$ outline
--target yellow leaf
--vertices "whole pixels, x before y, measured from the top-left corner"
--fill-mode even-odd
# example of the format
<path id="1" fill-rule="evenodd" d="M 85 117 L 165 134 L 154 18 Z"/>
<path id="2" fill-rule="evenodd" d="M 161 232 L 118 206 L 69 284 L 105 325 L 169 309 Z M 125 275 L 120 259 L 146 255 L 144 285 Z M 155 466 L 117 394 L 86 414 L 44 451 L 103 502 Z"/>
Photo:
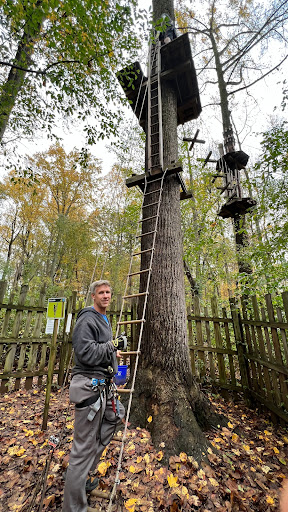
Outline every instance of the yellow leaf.
<path id="1" fill-rule="evenodd" d="M 201 469 L 197 472 L 197 474 L 198 478 L 203 479 L 205 479 L 206 476 L 204 471 Z"/>
<path id="2" fill-rule="evenodd" d="M 228 427 L 231 429 L 235 428 L 234 427 L 234 425 L 230 422 L 228 422 Z"/>
<path id="3" fill-rule="evenodd" d="M 125 502 L 124 505 L 126 509 L 127 510 L 129 511 L 127 512 L 134 512 L 135 510 L 135 506 L 137 502 L 137 499 L 131 498 Z"/>
<path id="4" fill-rule="evenodd" d="M 150 415 L 147 419 L 148 423 L 151 423 L 152 421 L 152 416 Z"/>
<path id="5" fill-rule="evenodd" d="M 179 456 L 181 461 L 181 462 L 185 463 L 187 462 L 187 458 L 188 458 L 186 453 L 185 452 L 181 452 Z"/>
<path id="6" fill-rule="evenodd" d="M 170 488 L 174 488 L 179 486 L 178 482 L 177 484 L 178 476 L 174 477 L 173 474 L 169 474 L 167 478 L 168 482 Z"/>
<path id="7" fill-rule="evenodd" d="M 129 472 L 134 473 L 135 473 L 135 466 L 131 465 L 129 468 Z"/>
<path id="8" fill-rule="evenodd" d="M 32 430 L 28 430 L 24 429 L 25 432 L 26 430 L 25 436 L 29 437 L 34 436 L 34 432 Z"/>
<path id="9" fill-rule="evenodd" d="M 237 449 L 232 449 L 232 451 L 235 455 L 240 456 L 241 454 L 239 450 Z"/>
<path id="10" fill-rule="evenodd" d="M 182 486 L 181 489 L 181 494 L 184 496 L 188 496 L 188 490 L 186 486 Z"/>
<path id="11" fill-rule="evenodd" d="M 133 443 L 129 443 L 126 449 L 128 451 L 126 452 L 131 452 L 135 450 L 135 445 Z"/>
<path id="12" fill-rule="evenodd" d="M 265 474 L 269 473 L 271 470 L 271 468 L 265 465 L 261 467 L 263 468 L 262 469 Z"/>
<path id="13" fill-rule="evenodd" d="M 11 456 L 16 455 L 16 454 L 18 451 L 20 447 L 16 445 L 17 446 L 10 447 L 8 450 L 8 454 Z"/>
<path id="14" fill-rule="evenodd" d="M 282 438 L 285 443 L 288 444 L 288 437 L 284 436 L 282 437 L 284 438 Z"/>
<path id="15" fill-rule="evenodd" d="M 271 505 L 274 505 L 274 499 L 272 497 L 268 496 L 266 498 L 266 502 Z"/>
<path id="16" fill-rule="evenodd" d="M 146 463 L 147 465 L 150 461 L 150 457 L 148 453 L 147 452 L 144 456 L 144 460 Z"/>
<path id="17" fill-rule="evenodd" d="M 282 463 L 280 464 L 287 465 L 286 461 L 282 458 L 279 458 L 279 461 Z"/>
<path id="18" fill-rule="evenodd" d="M 275 447 L 273 447 L 273 450 L 275 454 L 279 454 L 279 450 Z"/>
<path id="19" fill-rule="evenodd" d="M 20 457 L 27 451 L 23 448 L 20 448 L 16 453 L 17 456 Z"/>
<path id="20" fill-rule="evenodd" d="M 156 459 L 159 461 L 161 461 L 163 457 L 163 455 L 164 455 L 162 451 L 159 451 L 156 456 Z"/>
<path id="21" fill-rule="evenodd" d="M 239 436 L 235 433 L 233 433 L 232 436 L 232 441 L 234 442 L 238 442 L 239 438 Z"/>
<path id="22" fill-rule="evenodd" d="M 137 463 L 137 464 L 141 463 L 143 459 L 142 456 L 138 456 L 136 461 Z"/>
<path id="23" fill-rule="evenodd" d="M 216 479 L 215 479 L 211 477 L 210 476 L 209 480 L 212 486 L 214 487 L 218 487 L 219 485 L 219 484 Z"/>
<path id="24" fill-rule="evenodd" d="M 272 434 L 273 433 L 266 430 L 264 430 L 264 434 L 268 436 L 271 436 Z"/>
<path id="25" fill-rule="evenodd" d="M 248 452 L 249 450 L 250 452 L 250 446 L 248 445 L 243 445 L 244 450 Z"/>
<path id="26" fill-rule="evenodd" d="M 74 428 L 72 423 L 68 424 L 66 424 L 66 428 L 69 429 L 73 429 Z"/>
<path id="27" fill-rule="evenodd" d="M 103 476 L 106 474 L 107 470 L 110 465 L 111 464 L 107 462 L 103 462 L 99 464 L 97 470 L 98 468 L 99 473 Z"/>
<path id="28" fill-rule="evenodd" d="M 58 455 L 59 458 L 63 457 L 65 454 L 65 452 L 63 451 L 59 451 L 57 455 Z"/>

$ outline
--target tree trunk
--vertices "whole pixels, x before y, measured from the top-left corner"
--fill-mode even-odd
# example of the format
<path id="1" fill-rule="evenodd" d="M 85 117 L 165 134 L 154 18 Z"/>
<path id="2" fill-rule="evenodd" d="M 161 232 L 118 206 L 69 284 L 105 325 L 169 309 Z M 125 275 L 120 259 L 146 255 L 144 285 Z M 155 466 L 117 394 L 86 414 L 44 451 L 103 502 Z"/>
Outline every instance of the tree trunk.
<path id="1" fill-rule="evenodd" d="M 223 127 L 224 143 L 226 152 L 231 152 L 235 151 L 235 142 L 231 118 L 231 113 L 229 109 L 228 93 L 221 62 L 215 38 L 213 32 L 213 27 L 211 27 L 210 35 L 215 61 L 218 83 L 220 99 L 222 120 Z M 245 257 L 244 252 L 246 247 L 249 246 L 249 240 L 244 227 L 245 225 L 245 214 L 242 214 L 233 219 L 233 223 L 235 236 L 236 252 L 238 264 L 239 272 L 249 275 L 253 273 L 252 267 L 249 261 Z"/>
<path id="2" fill-rule="evenodd" d="M 17 98 L 17 96 L 23 85 L 27 70 L 31 64 L 31 58 L 36 40 L 40 33 L 43 21 L 45 16 L 39 10 L 42 0 L 37 1 L 35 4 L 34 11 L 34 15 L 28 15 L 23 31 L 23 35 L 19 42 L 16 54 L 13 63 L 14 67 L 11 67 L 8 77 L 4 85 L 2 86 L 0 100 L 0 141 L 1 143 L 9 120 L 11 112 L 15 105 Z M 35 9 L 37 10 L 37 14 L 35 16 Z"/>
<path id="3" fill-rule="evenodd" d="M 201 460 L 207 443 L 201 429 L 211 418 L 211 407 L 193 378 L 191 369 L 188 344 L 183 264 L 179 184 L 174 174 L 165 179 L 153 263 L 143 335 L 140 363 L 137 374 L 131 419 L 136 423 L 148 428 L 151 432 L 154 445 L 158 448 L 164 441 L 166 456 L 184 451 Z M 176 92 L 170 83 L 162 82 L 163 143 L 164 168 L 177 158 L 177 107 Z M 174 19 L 173 0 L 153 1 L 154 21 L 159 19 L 164 12 Z M 142 255 L 141 269 L 149 267 L 149 252 Z M 151 239 L 147 236 L 142 238 L 142 251 L 151 246 Z M 143 219 L 155 214 L 151 207 L 143 209 Z M 144 291 L 146 287 L 145 274 L 141 274 L 140 291 Z M 143 232 L 148 232 L 153 225 L 151 220 L 143 224 Z M 148 192 L 159 188 L 159 182 L 149 184 Z M 147 422 L 148 416 L 152 416 L 152 422 Z M 140 316 L 142 303 L 139 307 Z"/>

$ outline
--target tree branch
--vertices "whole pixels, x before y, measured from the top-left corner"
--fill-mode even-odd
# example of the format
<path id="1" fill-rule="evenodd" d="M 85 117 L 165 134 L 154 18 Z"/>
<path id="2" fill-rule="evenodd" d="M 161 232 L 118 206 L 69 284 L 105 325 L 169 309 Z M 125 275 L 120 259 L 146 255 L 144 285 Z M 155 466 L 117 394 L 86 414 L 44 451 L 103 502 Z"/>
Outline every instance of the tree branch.
<path id="1" fill-rule="evenodd" d="M 228 92 L 228 96 L 229 96 L 238 92 L 242 90 L 248 89 L 250 87 L 254 85 L 260 81 L 271 73 L 276 69 L 283 64 L 283 63 L 288 57 L 288 55 L 286 55 L 282 60 L 282 61 L 278 63 L 275 67 L 268 71 L 268 72 L 246 86 L 244 86 L 238 89 Z"/>

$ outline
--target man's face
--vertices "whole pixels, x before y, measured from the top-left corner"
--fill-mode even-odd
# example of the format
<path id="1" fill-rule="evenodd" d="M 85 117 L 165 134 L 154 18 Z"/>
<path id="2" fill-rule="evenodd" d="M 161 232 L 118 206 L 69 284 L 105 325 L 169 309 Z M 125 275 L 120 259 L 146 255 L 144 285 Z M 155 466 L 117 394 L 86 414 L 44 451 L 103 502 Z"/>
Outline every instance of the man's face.
<path id="1" fill-rule="evenodd" d="M 100 285 L 102 286 L 97 287 L 94 294 L 92 294 L 94 305 L 95 310 L 105 315 L 106 311 L 106 310 L 110 303 L 111 299 L 111 291 L 109 286 L 105 285 Z"/>

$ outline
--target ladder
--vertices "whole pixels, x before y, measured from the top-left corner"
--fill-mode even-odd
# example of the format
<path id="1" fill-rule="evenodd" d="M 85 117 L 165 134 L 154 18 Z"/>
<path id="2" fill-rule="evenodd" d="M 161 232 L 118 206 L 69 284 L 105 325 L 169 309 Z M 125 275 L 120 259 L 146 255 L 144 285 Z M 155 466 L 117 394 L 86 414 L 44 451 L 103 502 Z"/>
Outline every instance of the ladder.
<path id="1" fill-rule="evenodd" d="M 107 512 L 111 512 L 113 502 L 116 492 L 117 486 L 120 482 L 119 477 L 126 438 L 127 429 L 131 407 L 139 359 L 141 352 L 141 345 L 145 320 L 146 308 L 148 299 L 150 282 L 157 232 L 165 174 L 165 171 L 161 176 L 148 182 L 156 185 L 156 189 L 151 191 L 147 192 L 147 178 L 145 178 L 145 183 L 141 210 L 142 216 L 138 223 L 138 231 L 141 234 L 136 234 L 133 251 L 131 257 L 124 294 L 122 298 L 122 303 L 119 320 L 117 323 L 116 338 L 119 334 L 119 331 L 127 324 L 140 324 L 137 350 L 125 352 L 125 355 L 136 355 L 133 374 L 130 389 L 123 388 L 117 391 L 121 393 L 130 393 L 126 414 L 126 419 L 119 456 L 114 486 L 111 492 L 109 504 Z M 143 299 L 143 307 L 139 314 L 140 318 L 135 320 L 122 320 L 126 301 L 140 297 Z M 144 292 L 132 293 L 128 293 L 129 286 L 131 285 L 131 279 L 142 274 L 147 274 Z M 139 259 L 145 252 L 148 257 L 149 262 L 147 268 L 141 270 L 133 271 L 133 267 L 135 258 Z M 144 250 L 140 246 L 144 236 L 151 240 L 148 247 Z M 153 228 L 146 231 L 144 227 L 147 221 L 153 222 Z M 143 217 L 146 208 L 151 208 L 152 212 L 149 212 L 149 216 Z"/>
<path id="2" fill-rule="evenodd" d="M 148 110 L 147 114 L 148 118 L 147 141 L 148 172 L 152 175 L 157 173 L 163 171 L 163 143 L 162 120 L 161 82 L 160 78 L 161 70 L 161 56 L 160 52 L 161 46 L 161 42 L 159 39 L 159 32 L 157 32 L 154 41 L 151 41 L 149 55 L 148 80 Z"/>

